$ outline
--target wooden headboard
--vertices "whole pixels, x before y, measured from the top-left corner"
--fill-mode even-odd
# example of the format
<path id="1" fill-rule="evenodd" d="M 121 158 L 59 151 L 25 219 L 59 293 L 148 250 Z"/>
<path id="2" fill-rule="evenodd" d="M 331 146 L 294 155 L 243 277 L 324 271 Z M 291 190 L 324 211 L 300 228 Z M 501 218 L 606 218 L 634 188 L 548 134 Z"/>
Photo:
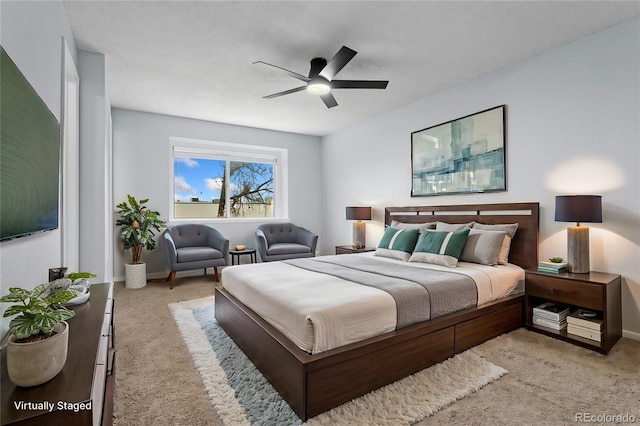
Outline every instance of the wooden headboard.
<path id="1" fill-rule="evenodd" d="M 536 268 L 538 264 L 539 224 L 539 203 L 535 202 L 524 203 L 471 204 L 467 205 L 390 207 L 385 207 L 385 224 L 390 225 L 393 220 L 409 223 L 424 223 L 438 221 L 450 223 L 467 223 L 473 221 L 485 224 L 498 224 L 519 223 L 518 229 L 512 242 L 508 261 L 525 269 Z"/>

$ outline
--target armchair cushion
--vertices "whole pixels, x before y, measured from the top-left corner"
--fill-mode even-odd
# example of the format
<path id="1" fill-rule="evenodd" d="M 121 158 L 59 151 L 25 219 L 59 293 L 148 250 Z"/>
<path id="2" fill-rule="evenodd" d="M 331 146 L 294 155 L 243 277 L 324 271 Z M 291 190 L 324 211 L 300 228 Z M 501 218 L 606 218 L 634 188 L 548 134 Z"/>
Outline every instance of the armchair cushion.
<path id="1" fill-rule="evenodd" d="M 190 262 L 201 261 L 211 259 L 220 259 L 224 257 L 223 253 L 219 250 L 209 247 L 182 247 L 177 249 L 177 263 Z"/>
<path id="2" fill-rule="evenodd" d="M 301 253 L 311 253 L 311 249 L 307 246 L 302 244 L 292 243 L 277 243 L 269 246 L 266 252 L 270 255 L 277 255 Z"/>

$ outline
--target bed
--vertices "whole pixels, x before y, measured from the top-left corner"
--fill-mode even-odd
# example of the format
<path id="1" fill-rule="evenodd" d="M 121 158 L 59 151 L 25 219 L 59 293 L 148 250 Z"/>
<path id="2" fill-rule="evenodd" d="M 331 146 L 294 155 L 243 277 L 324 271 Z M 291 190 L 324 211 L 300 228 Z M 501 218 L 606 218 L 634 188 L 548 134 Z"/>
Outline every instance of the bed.
<path id="1" fill-rule="evenodd" d="M 240 301 L 225 289 L 217 289 L 215 297 L 215 314 L 218 322 L 279 392 L 301 419 L 305 420 L 357 397 L 437 363 L 478 344 L 523 325 L 523 295 L 510 292 L 505 296 L 432 319 L 423 321 L 335 347 L 331 346 L 315 352 L 303 349 L 298 341 L 285 333 Z M 524 269 L 535 267 L 538 261 L 538 203 L 503 203 L 475 205 L 390 207 L 385 209 L 385 223 L 390 226 L 393 221 L 409 224 L 440 222 L 455 224 L 474 222 L 489 224 L 519 223 L 518 229 L 511 243 L 509 262 Z M 256 286 L 261 280 L 262 272 L 256 275 Z"/>

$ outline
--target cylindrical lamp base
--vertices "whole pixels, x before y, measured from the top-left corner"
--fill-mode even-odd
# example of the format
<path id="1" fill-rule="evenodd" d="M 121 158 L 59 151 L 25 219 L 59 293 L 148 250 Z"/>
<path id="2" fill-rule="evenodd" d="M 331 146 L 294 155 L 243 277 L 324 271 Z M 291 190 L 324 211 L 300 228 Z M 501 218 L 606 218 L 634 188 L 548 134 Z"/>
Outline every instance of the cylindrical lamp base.
<path id="1" fill-rule="evenodd" d="M 353 240 L 354 246 L 359 243 L 360 247 L 365 247 L 366 241 L 366 225 L 363 221 L 358 221 L 353 223 Z"/>
<path id="2" fill-rule="evenodd" d="M 568 257 L 568 271 L 575 273 L 586 273 L 590 272 L 589 253 L 589 228 L 585 226 L 574 226 L 567 229 Z"/>

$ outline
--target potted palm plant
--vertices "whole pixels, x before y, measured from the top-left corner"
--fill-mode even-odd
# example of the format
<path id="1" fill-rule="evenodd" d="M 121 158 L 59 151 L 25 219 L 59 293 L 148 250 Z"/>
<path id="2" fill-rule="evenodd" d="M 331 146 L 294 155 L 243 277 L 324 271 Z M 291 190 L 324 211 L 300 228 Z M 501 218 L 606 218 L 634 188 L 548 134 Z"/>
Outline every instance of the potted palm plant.
<path id="1" fill-rule="evenodd" d="M 125 251 L 131 249 L 132 253 L 132 263 L 125 263 L 125 286 L 128 288 L 143 288 L 146 284 L 146 264 L 141 262 L 141 257 L 143 248 L 149 251 L 155 249 L 156 243 L 154 230 L 159 232 L 161 228 L 166 226 L 166 222 L 160 218 L 159 212 L 151 210 L 146 206 L 148 199 L 137 200 L 132 196 L 128 194 L 126 202 L 122 202 L 117 205 L 118 213 L 120 217 L 115 224 L 121 226 L 121 240 Z"/>
<path id="2" fill-rule="evenodd" d="M 75 279 L 96 277 L 93 273 L 79 272 L 70 274 L 65 278 L 41 285 L 31 290 L 15 287 L 9 289 L 9 294 L 0 298 L 1 303 L 15 303 L 6 310 L 2 317 L 16 316 L 10 321 L 7 345 L 7 368 L 9 377 L 17 386 L 30 387 L 45 383 L 57 375 L 63 368 L 67 358 L 69 325 L 66 321 L 74 316 L 75 312 L 66 308 L 64 304 L 77 297 L 79 293 L 70 286 Z"/>

